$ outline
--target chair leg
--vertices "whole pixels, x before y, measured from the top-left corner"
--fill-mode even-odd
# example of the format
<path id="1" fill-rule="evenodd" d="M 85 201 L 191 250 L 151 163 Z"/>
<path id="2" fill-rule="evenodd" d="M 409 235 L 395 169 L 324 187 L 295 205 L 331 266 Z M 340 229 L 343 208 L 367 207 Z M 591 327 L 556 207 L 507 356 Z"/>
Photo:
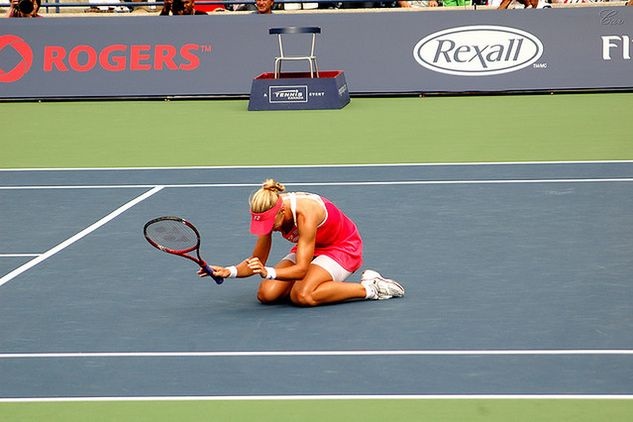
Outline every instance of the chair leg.
<path id="1" fill-rule="evenodd" d="M 275 60 L 274 79 L 278 79 L 280 78 L 281 70 L 281 60 L 280 58 L 276 58 Z"/>

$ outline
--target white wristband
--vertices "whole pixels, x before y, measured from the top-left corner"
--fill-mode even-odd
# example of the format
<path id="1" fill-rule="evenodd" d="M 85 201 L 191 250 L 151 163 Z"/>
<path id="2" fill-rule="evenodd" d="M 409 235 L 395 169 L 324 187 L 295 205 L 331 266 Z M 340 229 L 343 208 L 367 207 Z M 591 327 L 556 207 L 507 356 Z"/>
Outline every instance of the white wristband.
<path id="1" fill-rule="evenodd" d="M 277 276 L 276 271 L 273 267 L 265 267 L 265 268 L 267 272 L 267 277 L 266 275 L 265 279 L 276 279 Z"/>
<path id="2" fill-rule="evenodd" d="M 236 267 L 237 266 L 230 266 L 226 268 L 230 271 L 230 273 L 228 277 L 231 278 L 236 278 L 237 276 L 238 271 Z"/>

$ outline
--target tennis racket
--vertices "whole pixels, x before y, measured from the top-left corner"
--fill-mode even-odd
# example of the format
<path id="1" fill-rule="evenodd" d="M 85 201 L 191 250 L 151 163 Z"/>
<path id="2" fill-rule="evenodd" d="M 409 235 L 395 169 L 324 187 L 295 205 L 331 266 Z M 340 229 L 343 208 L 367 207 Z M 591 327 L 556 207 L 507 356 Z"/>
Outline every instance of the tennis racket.
<path id="1" fill-rule="evenodd" d="M 172 216 L 164 216 L 152 220 L 146 223 L 144 227 L 144 236 L 149 243 L 156 248 L 162 251 L 189 259 L 198 264 L 208 275 L 214 279 L 217 284 L 223 283 L 224 278 L 213 275 L 213 271 L 200 256 L 200 234 L 193 224 L 181 218 Z M 195 257 L 189 254 L 195 250 Z"/>

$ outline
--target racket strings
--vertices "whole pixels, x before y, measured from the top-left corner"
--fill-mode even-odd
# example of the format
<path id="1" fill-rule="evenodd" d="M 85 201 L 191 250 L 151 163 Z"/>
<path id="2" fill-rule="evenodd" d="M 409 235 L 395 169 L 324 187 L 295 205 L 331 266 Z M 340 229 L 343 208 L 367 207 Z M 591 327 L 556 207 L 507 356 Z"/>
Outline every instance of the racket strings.
<path id="1" fill-rule="evenodd" d="M 198 237 L 192 229 L 186 225 L 178 221 L 162 220 L 149 225 L 146 230 L 147 236 L 160 246 L 168 249 L 177 250 L 186 250 L 196 247 L 198 241 Z"/>

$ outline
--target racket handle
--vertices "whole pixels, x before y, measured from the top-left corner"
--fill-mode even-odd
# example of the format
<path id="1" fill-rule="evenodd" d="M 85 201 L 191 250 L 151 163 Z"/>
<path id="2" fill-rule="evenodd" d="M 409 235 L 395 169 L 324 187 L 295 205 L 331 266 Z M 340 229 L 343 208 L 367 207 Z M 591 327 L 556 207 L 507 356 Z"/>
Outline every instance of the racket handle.
<path id="1" fill-rule="evenodd" d="M 213 275 L 213 270 L 208 266 L 210 265 L 205 264 L 203 267 L 204 271 L 219 285 L 223 283 L 224 282 L 224 278 L 217 276 Z"/>

